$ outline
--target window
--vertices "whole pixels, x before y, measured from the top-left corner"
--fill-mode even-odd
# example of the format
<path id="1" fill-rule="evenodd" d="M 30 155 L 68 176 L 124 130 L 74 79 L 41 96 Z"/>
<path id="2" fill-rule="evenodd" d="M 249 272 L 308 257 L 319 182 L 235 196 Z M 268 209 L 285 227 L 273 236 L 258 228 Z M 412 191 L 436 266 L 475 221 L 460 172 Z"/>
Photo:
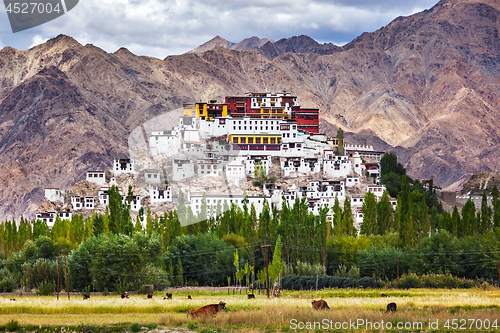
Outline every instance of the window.
<path id="1" fill-rule="evenodd" d="M 93 177 L 93 175 L 91 174 L 89 174 L 89 178 Z"/>

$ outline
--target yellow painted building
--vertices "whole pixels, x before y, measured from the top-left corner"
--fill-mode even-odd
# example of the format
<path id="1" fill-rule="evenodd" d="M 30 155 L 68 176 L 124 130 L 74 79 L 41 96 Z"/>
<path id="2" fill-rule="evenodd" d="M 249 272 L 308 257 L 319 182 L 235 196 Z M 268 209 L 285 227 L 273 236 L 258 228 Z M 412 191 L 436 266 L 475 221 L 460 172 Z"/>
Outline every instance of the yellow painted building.
<path id="1" fill-rule="evenodd" d="M 195 103 L 195 115 L 197 119 L 204 117 L 205 120 L 212 120 L 217 117 L 228 117 L 228 107 L 226 104 L 204 103 Z"/>
<path id="2" fill-rule="evenodd" d="M 228 140 L 229 141 L 234 144 L 281 144 L 281 136 L 279 135 L 229 135 Z"/>

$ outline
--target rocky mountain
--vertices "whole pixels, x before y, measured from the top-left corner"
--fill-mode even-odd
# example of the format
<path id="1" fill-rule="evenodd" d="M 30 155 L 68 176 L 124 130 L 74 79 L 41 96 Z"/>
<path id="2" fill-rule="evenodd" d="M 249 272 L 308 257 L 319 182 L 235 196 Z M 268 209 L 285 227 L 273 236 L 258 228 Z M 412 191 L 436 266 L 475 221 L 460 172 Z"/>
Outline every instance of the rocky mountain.
<path id="1" fill-rule="evenodd" d="M 220 36 L 216 36 L 216 37 L 192 50 L 186 53 L 202 53 L 213 49 L 216 47 L 221 47 L 233 50 L 241 51 L 253 48 L 259 48 L 268 42 L 272 45 L 275 41 L 271 39 L 265 38 L 259 38 L 255 36 L 245 39 L 238 43 L 233 43 L 228 41 Z"/>
<path id="2" fill-rule="evenodd" d="M 266 56 L 271 59 L 285 53 L 314 53 L 324 55 L 333 54 L 342 50 L 343 49 L 331 43 L 320 44 L 308 36 L 302 35 L 281 39 L 273 43 L 269 42 L 253 50 L 255 52 Z"/>
<path id="3" fill-rule="evenodd" d="M 490 197 L 492 190 L 494 186 L 497 186 L 497 189 L 500 189 L 500 172 L 478 172 L 480 173 L 473 174 L 469 180 L 464 184 L 459 194 L 465 195 L 480 196 L 485 192 Z"/>
<path id="4" fill-rule="evenodd" d="M 59 36 L 29 50 L 21 51 L 6 47 L 0 53 L 0 220 L 26 215 L 30 217 L 42 201 L 44 187 L 69 187 L 84 178 L 85 170 L 110 167 L 113 157 L 128 155 L 129 134 L 150 119 L 180 107 L 183 102 L 205 101 L 248 91 L 291 91 L 298 96 L 300 105 L 321 108 L 321 128 L 333 135 L 339 126 L 343 128 L 349 141 L 374 142 L 375 149 L 395 150 L 411 176 L 423 179 L 433 177 L 436 184 L 449 189 L 459 188 L 475 172 L 500 170 L 500 113 L 499 109 L 500 65 L 500 3 L 495 0 L 442 0 L 433 8 L 408 17 L 401 17 L 373 33 L 365 33 L 343 47 L 322 51 L 304 38 L 304 46 L 298 43 L 279 47 L 268 53 L 261 51 L 270 45 L 238 51 L 219 46 L 201 53 L 191 53 L 159 59 L 135 56 L 124 48 L 110 54 L 93 45 L 82 45 L 68 36 Z"/>

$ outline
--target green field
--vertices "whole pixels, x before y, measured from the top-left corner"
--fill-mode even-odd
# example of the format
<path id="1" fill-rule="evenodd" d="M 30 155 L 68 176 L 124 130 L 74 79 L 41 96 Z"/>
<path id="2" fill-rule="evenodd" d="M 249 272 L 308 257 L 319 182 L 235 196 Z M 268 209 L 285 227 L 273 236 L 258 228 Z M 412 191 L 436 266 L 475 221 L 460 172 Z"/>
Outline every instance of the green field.
<path id="1" fill-rule="evenodd" d="M 418 331 L 420 322 L 424 331 L 430 331 L 429 324 L 437 321 L 438 331 L 485 331 L 487 325 L 491 331 L 499 331 L 493 326 L 500 325 L 500 289 L 490 287 L 486 289 L 436 289 L 384 290 L 332 289 L 319 291 L 285 292 L 281 298 L 268 298 L 264 295 L 256 295 L 256 299 L 248 300 L 246 294 L 229 294 L 225 291 L 191 291 L 174 292 L 173 300 L 164 300 L 165 293 L 156 293 L 153 299 L 147 299 L 145 295 L 133 295 L 128 299 L 122 299 L 118 296 L 93 296 L 88 300 L 83 300 L 81 296 L 72 296 L 70 300 L 63 294 L 58 301 L 55 296 L 0 296 L 0 325 L 5 325 L 13 320 L 28 330 L 39 329 L 60 331 L 62 327 L 70 331 L 144 331 L 153 329 L 172 328 L 195 331 L 243 331 L 248 332 L 291 331 L 295 328 L 314 328 L 314 322 L 322 324 L 322 330 L 326 324 L 334 331 L 338 328 L 342 331 L 353 330 L 352 322 L 357 322 L 356 331 L 388 331 L 388 322 L 396 332 L 398 323 L 402 323 L 402 329 L 408 331 Z M 221 300 L 226 302 L 227 309 L 216 317 L 193 321 L 186 316 L 188 310 L 212 303 L 217 303 Z M 311 309 L 311 300 L 321 298 L 328 302 L 331 310 L 315 311 Z M 396 302 L 399 310 L 395 313 L 385 313 L 386 304 Z M 383 291 L 389 298 L 379 297 Z M 187 299 L 188 294 L 192 296 L 192 300 Z M 448 320 L 448 327 L 444 326 Z"/>

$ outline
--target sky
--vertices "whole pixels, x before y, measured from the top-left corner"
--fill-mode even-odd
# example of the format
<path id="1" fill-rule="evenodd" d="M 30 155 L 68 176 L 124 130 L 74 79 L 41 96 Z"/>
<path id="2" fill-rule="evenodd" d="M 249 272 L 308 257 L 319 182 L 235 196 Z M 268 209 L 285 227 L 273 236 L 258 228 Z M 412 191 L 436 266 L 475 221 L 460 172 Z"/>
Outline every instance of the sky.
<path id="1" fill-rule="evenodd" d="M 181 54 L 193 49 L 218 35 L 231 42 L 237 42 L 252 36 L 277 40 L 294 36 L 307 35 L 321 43 L 330 42 L 339 46 L 347 43 L 364 32 L 372 32 L 386 25 L 399 16 L 407 16 L 432 7 L 439 1 L 437 0 L 255 0 L 80 0 L 76 6 L 64 15 L 42 25 L 20 32 L 12 33 L 5 6 L 0 5 L 0 48 L 11 46 L 20 50 L 26 50 L 60 34 L 71 36 L 83 45 L 90 43 L 103 49 L 107 52 L 113 52 L 124 46 L 134 54 L 151 56 L 162 59 L 169 55 Z"/>

